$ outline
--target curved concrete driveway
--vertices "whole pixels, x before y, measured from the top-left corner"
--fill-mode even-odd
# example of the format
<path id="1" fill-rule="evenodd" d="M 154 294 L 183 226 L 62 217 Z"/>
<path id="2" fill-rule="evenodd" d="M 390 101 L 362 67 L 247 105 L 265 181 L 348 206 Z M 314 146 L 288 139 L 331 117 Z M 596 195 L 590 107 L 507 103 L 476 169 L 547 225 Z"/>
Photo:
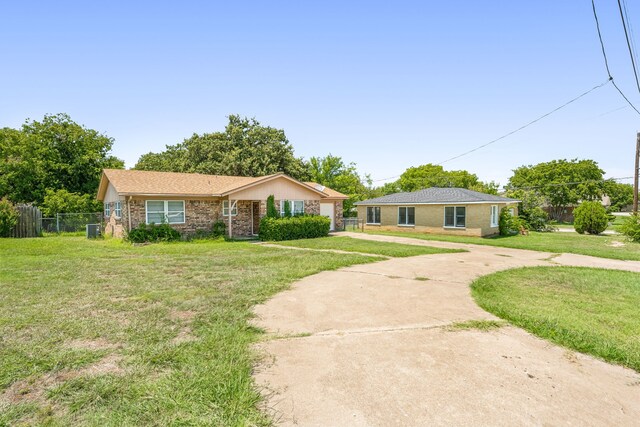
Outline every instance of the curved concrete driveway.
<path id="1" fill-rule="evenodd" d="M 504 327 L 492 332 L 471 330 L 455 331 L 445 327 L 454 322 L 476 319 L 496 319 L 476 305 L 470 296 L 469 283 L 477 277 L 508 268 L 542 265 L 582 265 L 640 271 L 640 262 L 619 261 L 565 254 L 553 257 L 549 253 L 383 236 L 341 233 L 352 237 L 431 246 L 465 248 L 470 252 L 400 258 L 309 276 L 255 309 L 258 324 L 272 333 L 274 338 L 261 344 L 261 349 L 270 357 L 256 370 L 255 377 L 267 398 L 266 407 L 282 425 L 327 426 L 453 425 L 638 425 L 640 418 L 640 375 L 633 371 L 566 350 L 513 327 Z"/>

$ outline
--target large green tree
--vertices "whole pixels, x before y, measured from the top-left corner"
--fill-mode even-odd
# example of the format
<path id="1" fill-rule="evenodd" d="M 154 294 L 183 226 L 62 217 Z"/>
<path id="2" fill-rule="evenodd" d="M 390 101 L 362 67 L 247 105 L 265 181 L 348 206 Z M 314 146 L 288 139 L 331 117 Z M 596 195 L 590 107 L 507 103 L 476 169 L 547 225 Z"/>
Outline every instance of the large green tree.
<path id="1" fill-rule="evenodd" d="M 308 173 L 311 180 L 340 192 L 350 197 L 343 204 L 345 216 L 350 216 L 354 202 L 365 199 L 367 194 L 367 189 L 357 171 L 355 163 L 346 164 L 340 157 L 329 154 L 325 157 L 310 157 L 308 164 Z"/>
<path id="2" fill-rule="evenodd" d="M 201 135 L 196 134 L 176 145 L 167 146 L 163 153 L 149 153 L 142 156 L 134 168 L 141 170 L 156 170 L 180 172 L 193 172 L 211 174 L 245 176 L 259 176 L 281 172 L 298 179 L 308 179 L 307 168 L 302 160 L 294 156 L 293 148 L 286 137 L 284 130 L 261 125 L 256 119 L 230 115 L 228 124 L 223 132 L 206 133 Z"/>
<path id="3" fill-rule="evenodd" d="M 464 188 L 491 194 L 497 194 L 498 185 L 495 182 L 485 183 L 479 180 L 478 176 L 467 171 L 463 170 L 445 171 L 443 167 L 439 165 L 429 164 L 408 168 L 401 176 L 398 181 L 398 185 L 402 191 L 410 192 L 431 187 L 453 187 Z"/>
<path id="4" fill-rule="evenodd" d="M 541 197 L 550 208 L 550 213 L 553 219 L 559 219 L 564 209 L 568 206 L 576 205 L 581 201 L 595 200 L 600 198 L 604 191 L 603 171 L 598 166 L 597 162 L 590 160 L 580 160 L 576 159 L 570 160 L 563 159 L 527 166 L 522 166 L 514 170 L 507 186 L 508 193 L 513 195 L 516 190 L 523 190 L 530 191 Z"/>
<path id="5" fill-rule="evenodd" d="M 610 210 L 616 212 L 626 207 L 632 205 L 633 201 L 633 185 L 629 184 L 621 183 L 611 180 L 607 180 L 604 184 L 604 192 L 610 199 Z"/>
<path id="6" fill-rule="evenodd" d="M 46 115 L 42 121 L 26 121 L 20 129 L 0 128 L 0 197 L 7 197 L 14 202 L 33 202 L 40 204 L 44 199 L 47 190 L 56 190 L 63 189 L 73 193 L 95 195 L 103 168 L 124 168 L 124 163 L 110 154 L 114 139 L 76 123 L 66 114 Z"/>

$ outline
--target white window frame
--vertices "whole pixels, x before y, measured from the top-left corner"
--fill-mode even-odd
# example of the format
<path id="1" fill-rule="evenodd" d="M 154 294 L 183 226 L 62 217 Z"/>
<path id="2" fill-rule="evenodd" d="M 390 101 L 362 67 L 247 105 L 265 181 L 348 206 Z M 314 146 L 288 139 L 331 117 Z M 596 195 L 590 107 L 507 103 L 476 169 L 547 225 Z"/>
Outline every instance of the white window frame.
<path id="1" fill-rule="evenodd" d="M 122 214 L 122 210 L 121 201 L 120 202 L 119 200 L 114 203 L 114 213 L 116 218 L 121 218 Z"/>
<path id="2" fill-rule="evenodd" d="M 397 212 L 397 225 L 403 227 L 414 227 L 415 225 L 415 207 L 413 206 L 399 206 Z M 411 207 L 414 211 L 414 220 L 412 224 L 408 223 L 409 216 L 408 213 L 408 209 L 410 209 Z M 405 223 L 401 223 L 400 220 L 400 209 L 405 209 Z"/>
<path id="3" fill-rule="evenodd" d="M 304 200 L 288 200 L 288 201 L 290 205 L 291 211 L 292 216 L 300 215 L 304 215 L 305 211 L 305 205 Z M 284 202 L 287 201 L 287 200 L 283 199 L 281 200 L 280 201 L 280 215 L 284 217 Z M 295 207 L 295 203 L 297 202 L 302 204 L 302 211 L 297 213 L 296 214 Z"/>
<path id="4" fill-rule="evenodd" d="M 443 212 L 444 216 L 443 217 L 443 228 L 452 229 L 466 229 L 466 215 L 467 211 L 466 206 L 445 206 Z M 453 218 L 454 222 L 454 225 L 446 225 L 446 209 L 449 208 L 453 208 L 454 210 L 454 214 Z M 465 208 L 464 225 L 460 227 L 457 223 L 457 217 L 458 219 L 457 210 L 459 208 Z"/>
<path id="5" fill-rule="evenodd" d="M 228 217 L 229 215 L 229 209 L 230 201 L 228 200 L 223 200 L 222 209 L 222 213 L 224 217 Z M 237 201 L 234 205 L 230 205 L 232 206 L 231 212 L 231 216 L 237 216 L 238 212 Z"/>
<path id="6" fill-rule="evenodd" d="M 498 227 L 499 225 L 499 209 L 498 205 L 491 205 L 491 219 L 490 217 L 491 223 L 490 227 Z"/>
<path id="7" fill-rule="evenodd" d="M 110 203 L 109 202 L 105 202 L 104 205 L 104 215 L 106 218 L 110 218 L 111 211 L 110 207 Z"/>
<path id="8" fill-rule="evenodd" d="M 373 225 L 380 225 L 381 223 L 381 207 L 377 206 L 367 206 L 366 209 L 366 219 L 365 217 L 366 224 Z M 375 211 L 377 208 L 378 214 L 378 222 L 370 222 L 368 221 L 369 217 L 369 209 L 373 209 L 374 214 L 372 215 L 375 221 Z"/>
<path id="9" fill-rule="evenodd" d="M 186 224 L 186 217 L 185 200 L 145 200 L 145 219 L 147 224 L 149 224 L 148 215 L 149 214 L 148 205 L 149 202 L 164 202 L 164 218 L 167 224 Z M 182 202 L 182 215 L 184 220 L 181 222 L 170 221 L 168 206 L 169 202 Z M 178 211 L 173 211 L 176 212 Z"/>

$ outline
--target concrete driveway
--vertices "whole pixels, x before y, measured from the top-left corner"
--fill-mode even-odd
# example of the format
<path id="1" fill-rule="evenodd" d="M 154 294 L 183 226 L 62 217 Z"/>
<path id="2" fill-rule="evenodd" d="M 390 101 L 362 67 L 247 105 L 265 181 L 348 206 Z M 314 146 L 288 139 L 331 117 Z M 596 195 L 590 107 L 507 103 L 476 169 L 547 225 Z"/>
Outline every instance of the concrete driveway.
<path id="1" fill-rule="evenodd" d="M 477 277 L 508 268 L 542 265 L 586 265 L 640 272 L 640 262 L 617 261 L 574 255 L 554 257 L 547 253 L 443 242 L 431 242 L 395 237 L 342 233 L 352 237 L 431 246 L 466 248 L 469 252 L 400 258 L 309 276 L 255 309 L 258 323 L 273 335 L 259 346 L 266 356 L 264 363 L 256 369 L 255 379 L 266 395 L 266 408 L 281 425 L 322 426 L 457 425 L 640 425 L 640 375 L 636 372 L 558 347 L 514 327 L 504 327 L 491 332 L 472 330 L 453 330 L 446 326 L 455 322 L 496 318 L 478 307 L 470 296 L 469 284 Z"/>

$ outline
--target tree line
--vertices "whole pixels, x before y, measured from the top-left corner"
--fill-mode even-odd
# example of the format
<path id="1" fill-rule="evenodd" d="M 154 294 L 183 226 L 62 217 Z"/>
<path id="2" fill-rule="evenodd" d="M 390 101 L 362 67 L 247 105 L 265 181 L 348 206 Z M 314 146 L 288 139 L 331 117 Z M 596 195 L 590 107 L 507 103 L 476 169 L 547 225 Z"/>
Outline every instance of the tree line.
<path id="1" fill-rule="evenodd" d="M 499 194 L 499 183 L 481 181 L 477 175 L 465 170 L 445 170 L 442 166 L 429 163 L 408 168 L 396 181 L 375 186 L 369 175 L 359 173 L 356 164 L 331 154 L 306 160 L 295 155 L 293 147 L 283 130 L 263 125 L 253 118 L 230 115 L 226 127 L 221 131 L 193 135 L 178 144 L 166 146 L 162 152 L 143 154 L 133 169 L 226 175 L 259 176 L 282 172 L 299 180 L 316 182 L 349 195 L 344 207 L 345 215 L 353 214 L 353 202 L 402 191 L 413 191 L 430 187 L 459 187 L 492 194 Z M 104 134 L 76 123 L 67 114 L 45 115 L 41 121 L 27 120 L 20 129 L 0 128 L 0 197 L 14 203 L 33 203 L 41 207 L 46 215 L 65 212 L 80 212 L 101 211 L 101 206 L 95 199 L 102 168 L 124 168 L 124 162 L 111 154 L 114 139 Z M 631 203 L 634 191 L 630 185 L 604 179 L 604 173 L 593 160 L 564 159 L 516 168 L 505 188 L 504 195 L 522 200 L 521 212 L 538 215 L 542 205 L 548 206 L 553 217 L 566 207 L 585 200 L 596 200 L 607 194 L 611 199 L 612 209 L 617 210 Z"/>

